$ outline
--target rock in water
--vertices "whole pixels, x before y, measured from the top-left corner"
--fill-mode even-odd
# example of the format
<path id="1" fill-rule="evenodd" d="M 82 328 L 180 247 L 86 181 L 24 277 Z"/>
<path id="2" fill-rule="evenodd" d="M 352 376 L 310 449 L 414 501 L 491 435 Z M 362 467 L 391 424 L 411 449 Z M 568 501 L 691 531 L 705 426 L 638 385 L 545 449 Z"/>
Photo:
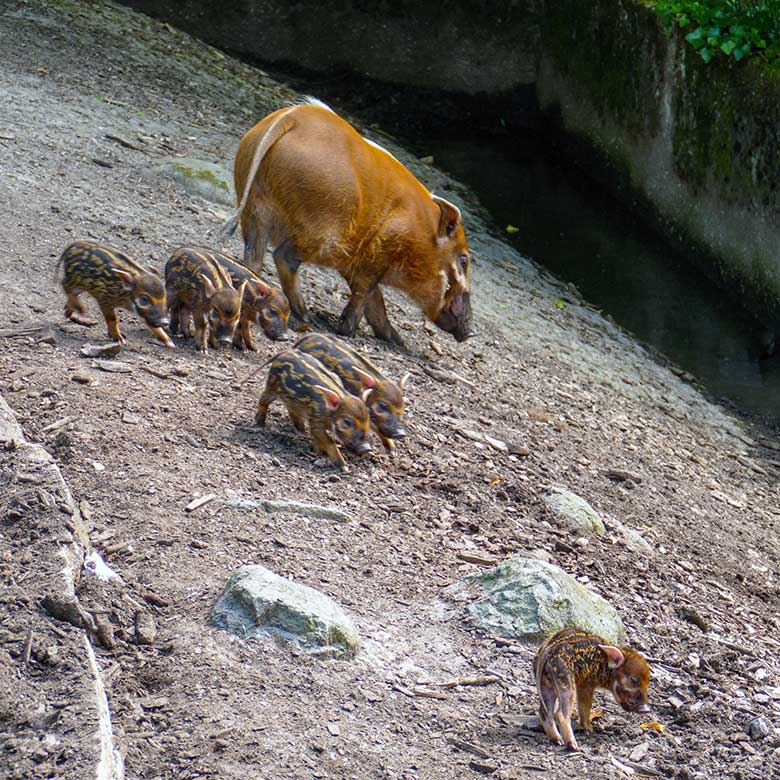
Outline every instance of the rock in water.
<path id="1" fill-rule="evenodd" d="M 482 628 L 493 634 L 526 640 L 539 638 L 568 625 L 576 625 L 586 630 L 594 632 L 617 644 L 625 644 L 625 631 L 621 620 L 615 609 L 601 597 L 587 589 L 559 567 L 539 560 L 524 558 L 512 558 L 487 571 L 465 577 L 445 589 L 444 595 L 461 599 L 476 595 L 467 608 L 468 613 L 476 617 Z"/>
<path id="2" fill-rule="evenodd" d="M 240 568 L 230 577 L 223 593 L 212 612 L 212 620 L 215 625 L 243 636 L 255 636 L 265 633 L 273 633 L 312 651 L 325 651 L 340 656 L 353 657 L 360 650 L 360 639 L 350 619 L 338 604 L 321 592 L 278 575 L 260 565 L 248 565 Z"/>
<path id="3" fill-rule="evenodd" d="M 590 504 L 579 496 L 563 488 L 554 487 L 550 493 L 546 495 L 544 499 L 546 504 L 555 515 L 563 519 L 566 524 L 576 531 L 583 533 L 600 535 L 604 534 L 606 529 L 602 520 Z"/>

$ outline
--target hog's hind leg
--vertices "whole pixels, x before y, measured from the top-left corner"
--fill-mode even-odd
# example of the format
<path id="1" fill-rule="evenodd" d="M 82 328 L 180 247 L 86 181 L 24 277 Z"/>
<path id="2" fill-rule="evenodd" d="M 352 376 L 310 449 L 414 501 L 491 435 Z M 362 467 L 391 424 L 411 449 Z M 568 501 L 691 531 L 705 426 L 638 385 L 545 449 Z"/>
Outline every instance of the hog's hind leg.
<path id="1" fill-rule="evenodd" d="M 306 304 L 300 292 L 298 273 L 301 264 L 301 260 L 295 248 L 289 240 L 286 240 L 274 249 L 273 256 L 283 291 L 289 302 L 291 311 L 304 322 L 308 322 L 310 318 Z"/>

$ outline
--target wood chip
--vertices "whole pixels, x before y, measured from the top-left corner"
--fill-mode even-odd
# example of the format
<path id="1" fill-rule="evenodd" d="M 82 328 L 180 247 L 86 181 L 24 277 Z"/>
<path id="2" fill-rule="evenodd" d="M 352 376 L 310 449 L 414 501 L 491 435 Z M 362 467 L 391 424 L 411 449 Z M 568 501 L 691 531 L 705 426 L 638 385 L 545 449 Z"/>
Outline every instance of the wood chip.
<path id="1" fill-rule="evenodd" d="M 643 478 L 639 475 L 632 472 L 618 469 L 607 469 L 603 474 L 609 479 L 622 482 L 629 481 L 639 484 L 643 481 Z"/>
<path id="2" fill-rule="evenodd" d="M 42 430 L 43 433 L 47 433 L 55 431 L 60 429 L 71 423 L 73 418 L 69 416 L 67 416 L 56 421 L 44 427 Z"/>
<path id="3" fill-rule="evenodd" d="M 132 368 L 129 364 L 118 361 L 104 360 L 92 362 L 92 366 L 106 372 L 113 373 L 128 373 L 132 372 Z"/>
<path id="4" fill-rule="evenodd" d="M 206 495 L 193 499 L 185 508 L 185 512 L 193 512 L 198 509 L 214 500 L 216 498 L 216 494 L 206 494 Z"/>
<path id="5" fill-rule="evenodd" d="M 489 752 L 477 745 L 473 744 L 454 736 L 446 735 L 445 740 L 447 743 L 461 750 L 472 753 L 482 758 L 489 758 L 490 756 Z"/>
<path id="6" fill-rule="evenodd" d="M 483 686 L 493 684 L 500 681 L 500 677 L 493 675 L 486 675 L 477 677 L 453 679 L 439 684 L 440 687 L 449 688 L 453 688 L 459 686 Z"/>
<path id="7" fill-rule="evenodd" d="M 464 550 L 457 553 L 457 557 L 467 562 L 489 567 L 491 566 L 495 566 L 498 561 L 497 557 L 477 551 Z"/>

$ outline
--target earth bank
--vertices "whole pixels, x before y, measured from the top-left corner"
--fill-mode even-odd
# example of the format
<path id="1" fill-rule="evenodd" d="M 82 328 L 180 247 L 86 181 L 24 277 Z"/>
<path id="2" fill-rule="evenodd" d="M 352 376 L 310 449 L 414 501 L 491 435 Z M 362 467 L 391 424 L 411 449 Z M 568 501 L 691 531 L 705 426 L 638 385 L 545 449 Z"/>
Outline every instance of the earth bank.
<path id="1" fill-rule="evenodd" d="M 748 428 L 705 398 L 574 295 L 497 239 L 468 192 L 440 172 L 407 155 L 376 128 L 363 129 L 408 163 L 430 188 L 462 204 L 475 259 L 474 294 L 480 339 L 457 345 L 426 324 L 407 300 L 390 295 L 390 315 L 410 344 L 406 351 L 391 349 L 362 332 L 354 342 L 391 376 L 411 371 L 408 424 L 411 435 L 394 462 L 380 453 L 353 463 L 349 476 L 321 467 L 276 406 L 263 432 L 250 424 L 261 378 L 243 381 L 277 346 L 262 342 L 258 355 L 222 351 L 202 356 L 180 340 L 174 353 L 157 346 L 137 318 L 122 318 L 129 342 L 117 357 L 121 373 L 79 355 L 82 344 L 103 338 L 104 328 L 65 324 L 54 265 L 65 243 L 77 237 L 108 241 L 160 267 L 176 245 L 213 242 L 225 207 L 184 192 L 176 181 L 144 176 L 149 163 L 175 155 L 227 166 L 242 133 L 267 111 L 296 96 L 283 86 L 178 32 L 109 3 L 28 1 L 0 8 L 0 83 L 5 109 L 0 118 L 2 280 L 0 388 L 28 437 L 52 454 L 87 520 L 88 542 L 123 579 L 104 582 L 83 575 L 76 589 L 81 606 L 97 625 L 91 641 L 106 685 L 116 741 L 130 778 L 246 777 L 469 778 L 483 771 L 504 778 L 534 775 L 622 777 L 631 762 L 671 777 L 763 777 L 779 753 L 777 443 L 773 433 Z M 583 740 L 583 753 L 570 757 L 546 744 L 533 719 L 537 704 L 529 666 L 536 647 L 491 636 L 463 618 L 463 603 L 446 600 L 443 589 L 484 562 L 526 555 L 537 550 L 617 607 L 631 642 L 652 659 L 655 730 L 607 703 L 603 732 Z M 10 777 L 90 776 L 91 766 L 54 714 L 74 712 L 76 697 L 59 693 L 47 646 L 62 648 L 84 631 L 41 610 L 48 584 L 38 576 L 47 537 L 14 502 L 25 471 L 11 449 L 3 454 L 2 534 L 4 591 L 1 611 L 4 662 L 20 699 L 34 685 L 39 711 L 30 713 L 11 698 L 0 714 L 0 769 Z M 252 563 L 321 590 L 349 611 L 364 648 L 356 660 L 320 660 L 271 639 L 242 640 L 209 625 L 209 615 L 231 571 Z M 586 499 L 604 521 L 606 534 L 582 538 L 551 514 L 543 498 L 557 485 Z M 311 271 L 304 287 L 325 328 L 343 304 L 345 290 L 337 278 Z M 249 509 L 235 497 L 250 501 L 294 500 L 338 508 L 348 520 Z M 640 530 L 657 555 L 631 552 L 621 525 Z M 50 634 L 40 652 L 24 650 L 32 621 Z M 193 497 L 215 496 L 193 512 L 184 511 Z M 457 683 L 480 676 L 497 680 L 481 687 Z M 769 727 L 748 729 L 760 716 Z"/>

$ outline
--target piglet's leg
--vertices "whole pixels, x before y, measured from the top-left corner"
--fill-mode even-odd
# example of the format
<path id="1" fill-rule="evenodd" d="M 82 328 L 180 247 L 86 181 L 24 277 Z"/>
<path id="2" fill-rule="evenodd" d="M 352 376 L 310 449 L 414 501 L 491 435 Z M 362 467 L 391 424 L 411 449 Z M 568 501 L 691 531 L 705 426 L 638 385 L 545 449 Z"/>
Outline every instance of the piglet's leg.
<path id="1" fill-rule="evenodd" d="M 101 311 L 105 319 L 109 338 L 114 341 L 125 343 L 126 340 L 119 328 L 116 312 L 113 306 L 105 305 L 101 305 Z"/>
<path id="2" fill-rule="evenodd" d="M 539 716 L 545 732 L 551 741 L 562 746 L 563 740 L 556 725 L 554 716 L 557 706 L 557 699 L 555 689 L 549 677 L 542 675 L 539 685 L 539 693 L 542 700 L 539 710 Z"/>
<path id="3" fill-rule="evenodd" d="M 555 686 L 559 706 L 556 716 L 558 726 L 564 742 L 568 749 L 572 751 L 579 750 L 571 725 L 571 714 L 573 709 L 575 692 L 570 684 L 566 683 L 556 683 Z"/>
<path id="4" fill-rule="evenodd" d="M 306 304 L 299 290 L 298 273 L 301 262 L 297 252 L 289 240 L 280 244 L 273 252 L 273 256 L 283 291 L 289 302 L 292 312 L 303 321 L 309 321 L 309 316 Z"/>
<path id="5" fill-rule="evenodd" d="M 365 307 L 365 315 L 366 319 L 376 336 L 399 346 L 404 346 L 404 341 L 390 323 L 387 316 L 385 304 L 382 293 L 378 286 L 371 291 L 367 297 Z"/>
<path id="6" fill-rule="evenodd" d="M 179 313 L 179 325 L 182 335 L 186 338 L 192 338 L 193 334 L 191 315 L 191 310 L 186 305 L 181 305 L 178 307 Z"/>
<path id="7" fill-rule="evenodd" d="M 277 396 L 276 392 L 272 389 L 266 387 L 259 399 L 255 416 L 255 424 L 260 427 L 265 427 L 267 413 L 269 405 L 274 401 Z"/>
<path id="8" fill-rule="evenodd" d="M 158 327 L 154 328 L 150 328 L 151 333 L 160 341 L 167 347 L 172 349 L 175 348 L 175 344 L 170 337 L 162 327 Z"/>
<path id="9" fill-rule="evenodd" d="M 328 435 L 326 429 L 320 421 L 309 418 L 309 426 L 312 439 L 313 448 L 316 454 L 324 453 L 334 465 L 339 465 L 342 471 L 348 471 L 348 467 L 344 458 L 339 448 L 335 443 Z"/>
<path id="10" fill-rule="evenodd" d="M 67 295 L 65 307 L 65 314 L 66 318 L 82 325 L 92 325 L 96 324 L 94 320 L 91 320 L 82 316 L 87 312 L 79 299 L 78 293 L 73 291 L 67 291 Z"/>
<path id="11" fill-rule="evenodd" d="M 593 727 L 591 721 L 591 709 L 594 691 L 593 687 L 588 686 L 584 687 L 578 687 L 577 692 L 577 704 L 579 715 L 579 719 L 582 726 L 587 732 L 593 732 Z"/>

